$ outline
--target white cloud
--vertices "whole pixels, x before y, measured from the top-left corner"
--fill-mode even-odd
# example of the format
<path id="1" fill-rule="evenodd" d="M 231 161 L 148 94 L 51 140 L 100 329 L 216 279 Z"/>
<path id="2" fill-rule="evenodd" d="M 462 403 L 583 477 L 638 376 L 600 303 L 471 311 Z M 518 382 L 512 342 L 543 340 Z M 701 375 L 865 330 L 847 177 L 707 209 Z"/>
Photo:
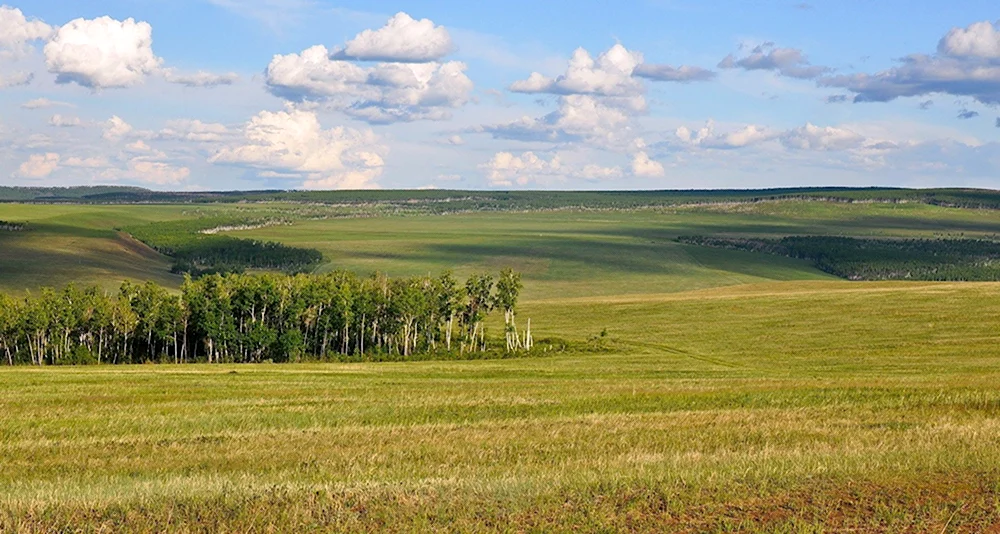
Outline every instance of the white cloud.
<path id="1" fill-rule="evenodd" d="M 588 142 L 603 147 L 629 145 L 634 134 L 632 122 L 632 109 L 608 106 L 608 100 L 586 95 L 568 95 L 560 98 L 559 109 L 541 118 L 524 117 L 518 121 L 497 125 L 489 125 L 477 127 L 473 131 L 489 133 L 496 138 L 527 141 L 570 142 Z"/>
<path id="2" fill-rule="evenodd" d="M 662 164 L 651 159 L 645 151 L 640 151 L 633 156 L 632 167 L 632 171 L 634 175 L 642 177 L 661 177 L 665 176 L 665 171 Z"/>
<path id="3" fill-rule="evenodd" d="M 213 87 L 223 85 L 231 85 L 237 82 L 240 78 L 238 74 L 232 72 L 223 74 L 216 74 L 204 71 L 200 71 L 193 73 L 179 73 L 172 69 L 164 69 L 164 78 L 167 82 L 183 85 L 189 87 Z"/>
<path id="4" fill-rule="evenodd" d="M 482 167 L 486 171 L 489 185 L 495 187 L 504 187 L 516 185 L 524 186 L 532 182 L 537 182 L 540 178 L 563 177 L 563 171 L 561 161 L 558 155 L 554 156 L 548 160 L 544 160 L 532 152 L 525 152 L 519 156 L 509 152 L 500 152 L 495 154 L 491 160 Z"/>
<path id="5" fill-rule="evenodd" d="M 128 87 L 141 83 L 145 77 L 157 71 L 162 61 L 152 51 L 152 28 L 147 22 L 137 22 L 133 19 L 119 21 L 106 16 L 91 20 L 76 19 L 59 28 L 53 37 L 43 49 L 49 71 L 56 74 L 58 83 L 74 83 L 96 90 L 105 88 Z"/>
<path id="6" fill-rule="evenodd" d="M 728 149 L 741 148 L 758 144 L 767 141 L 775 139 L 779 134 L 759 125 L 746 125 L 738 130 L 722 133 L 716 133 L 714 121 L 708 121 L 705 126 L 695 132 L 683 126 L 676 130 L 675 135 L 684 144 L 713 149 Z"/>
<path id="7" fill-rule="evenodd" d="M 211 163 L 241 165 L 251 167 L 275 176 L 298 177 L 304 180 L 303 186 L 309 188 L 349 188 L 353 189 L 377 187 L 375 181 L 381 174 L 384 164 L 383 158 L 388 150 L 371 130 L 357 130 L 343 127 L 323 129 L 315 113 L 301 110 L 276 112 L 263 111 L 244 126 L 242 143 L 223 148 L 210 158 Z"/>
<path id="8" fill-rule="evenodd" d="M 530 94 L 544 93 L 558 95 L 558 109 L 540 118 L 525 117 L 505 124 L 483 125 L 469 130 L 492 134 L 495 138 L 560 143 L 584 142 L 602 148 L 631 152 L 639 130 L 635 118 L 648 110 L 645 95 L 647 88 L 643 79 L 680 82 L 711 79 L 715 74 L 696 67 L 673 68 L 667 65 L 645 64 L 641 53 L 616 44 L 595 58 L 586 49 L 578 48 L 572 55 L 563 74 L 551 78 L 536 71 L 525 79 L 514 82 L 509 87 L 509 91 Z"/>
<path id="9" fill-rule="evenodd" d="M 28 20 L 19 9 L 0 4 L 0 57 L 19 57 L 27 52 L 29 42 L 46 39 L 52 34 L 52 27 L 39 20 Z"/>
<path id="10" fill-rule="evenodd" d="M 37 98 L 39 99 L 34 99 L 21 104 L 20 108 L 31 110 L 52 108 L 55 107 L 74 107 L 73 105 L 65 102 L 55 101 L 45 98 Z"/>
<path id="11" fill-rule="evenodd" d="M 788 148 L 803 150 L 834 151 L 845 150 L 863 147 L 869 142 L 865 137 L 848 129 L 835 127 L 819 127 L 807 122 L 806 126 L 787 131 L 779 137 L 782 144 Z"/>
<path id="12" fill-rule="evenodd" d="M 361 67 L 349 61 L 330 59 L 328 49 L 320 45 L 307 49 L 300 54 L 276 55 L 266 71 L 266 82 L 271 93 L 294 102 L 314 102 L 321 103 L 359 119 L 374 123 L 408 122 L 418 120 L 443 120 L 450 116 L 449 109 L 461 107 L 469 101 L 473 83 L 465 74 L 466 64 L 454 61 L 445 63 L 381 63 L 371 67 Z"/>
<path id="13" fill-rule="evenodd" d="M 555 78 L 549 78 L 537 72 L 531 74 L 528 79 L 515 82 L 509 88 L 512 92 L 529 93 L 548 93 L 564 95 L 583 94 L 589 95 L 634 97 L 643 93 L 644 88 L 642 83 L 632 77 L 634 71 L 643 61 L 642 53 L 630 51 L 620 44 L 616 44 L 607 51 L 599 55 L 596 60 L 584 48 L 578 48 L 570 60 L 565 73 Z"/>
<path id="14" fill-rule="evenodd" d="M 127 151 L 139 153 L 145 152 L 149 152 L 153 150 L 149 145 L 142 140 L 138 139 L 132 143 L 126 144 L 125 148 Z"/>
<path id="15" fill-rule="evenodd" d="M 539 156 L 533 152 L 528 151 L 518 155 L 508 152 L 498 152 L 486 163 L 480 166 L 486 174 L 489 187 L 507 187 L 537 185 L 549 185 L 565 182 L 569 179 L 574 178 L 596 181 L 622 177 L 622 170 L 617 167 L 605 167 L 594 164 L 589 164 L 579 167 L 564 163 L 562 157 L 557 154 L 548 159 Z"/>
<path id="16" fill-rule="evenodd" d="M 106 140 L 116 142 L 120 140 L 134 131 L 133 127 L 118 116 L 114 116 L 104 123 L 103 138 Z"/>
<path id="17" fill-rule="evenodd" d="M 175 185 L 184 182 L 190 175 L 190 169 L 182 166 L 177 166 L 164 162 L 148 161 L 140 158 L 136 158 L 128 162 L 125 170 L 115 170 L 110 175 L 136 180 L 140 182 L 158 185 Z"/>
<path id="18" fill-rule="evenodd" d="M 61 157 L 56 153 L 47 153 L 43 154 L 34 154 L 30 156 L 28 160 L 21 164 L 14 176 L 23 178 L 38 179 L 47 177 L 58 169 Z"/>
<path id="19" fill-rule="evenodd" d="M 939 53 L 955 57 L 972 57 L 996 59 L 1000 58 L 1000 22 L 994 23 L 985 21 L 975 23 L 965 28 L 953 28 L 939 43 L 938 47 Z"/>
<path id="20" fill-rule="evenodd" d="M 406 62 L 429 62 L 439 60 L 452 52 L 454 48 L 451 38 L 447 30 L 428 19 L 415 20 L 404 12 L 400 12 L 390 19 L 385 26 L 377 30 L 365 30 L 346 43 L 343 49 L 335 52 L 334 57 L 338 59 L 348 59 L 369 61 Z"/>
<path id="21" fill-rule="evenodd" d="M 61 127 L 78 127 L 82 125 L 81 121 L 78 117 L 72 116 L 66 116 L 59 114 L 55 114 L 50 118 L 49 123 L 50 126 Z"/>

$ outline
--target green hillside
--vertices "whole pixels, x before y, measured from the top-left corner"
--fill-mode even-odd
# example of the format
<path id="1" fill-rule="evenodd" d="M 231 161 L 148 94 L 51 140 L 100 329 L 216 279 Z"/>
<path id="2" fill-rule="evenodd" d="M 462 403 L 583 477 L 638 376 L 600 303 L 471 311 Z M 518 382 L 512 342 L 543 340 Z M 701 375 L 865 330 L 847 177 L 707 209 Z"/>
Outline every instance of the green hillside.
<path id="1" fill-rule="evenodd" d="M 830 235 L 899 244 L 932 239 L 939 246 L 914 250 L 962 251 L 970 239 L 998 242 L 1000 211 L 985 208 L 987 192 L 974 193 L 976 208 L 930 199 L 926 191 L 895 190 L 896 200 L 874 199 L 864 190 L 802 190 L 794 195 L 854 195 L 855 199 L 744 198 L 652 205 L 653 193 L 633 194 L 646 204 L 578 204 L 590 194 L 539 194 L 530 209 L 507 197 L 489 209 L 443 208 L 442 193 L 359 193 L 351 203 L 332 201 L 350 193 L 294 193 L 310 200 L 259 200 L 132 204 L 52 202 L 0 204 L 0 221 L 19 223 L 0 231 L 0 290 L 19 293 L 76 281 L 114 288 L 124 279 L 153 280 L 176 290 L 182 278 L 170 273 L 174 260 L 129 237 L 129 229 L 156 243 L 184 246 L 218 236 L 320 251 L 319 271 L 385 272 L 393 276 L 426 275 L 453 268 L 459 276 L 510 266 L 523 274 L 525 286 L 517 321 L 531 319 L 535 337 L 568 341 L 521 359 L 346 364 L 166 365 L 0 368 L 0 532 L 322 531 L 987 532 L 1000 523 L 1000 284 L 984 282 L 851 282 L 820 271 L 814 259 L 678 242 L 681 236 L 708 236 L 723 244 L 771 242 L 790 236 L 814 236 L 805 244 L 841 243 Z M 497 335 L 504 324 L 495 315 L 487 327 Z"/>

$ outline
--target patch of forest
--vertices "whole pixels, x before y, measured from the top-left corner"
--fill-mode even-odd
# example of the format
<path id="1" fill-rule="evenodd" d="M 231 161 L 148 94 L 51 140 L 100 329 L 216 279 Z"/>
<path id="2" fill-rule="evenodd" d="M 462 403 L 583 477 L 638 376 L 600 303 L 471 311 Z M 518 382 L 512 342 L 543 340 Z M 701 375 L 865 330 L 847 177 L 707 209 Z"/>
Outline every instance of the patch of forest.
<path id="1" fill-rule="evenodd" d="M 577 208 L 596 209 L 632 209 L 706 203 L 750 203 L 781 200 L 806 200 L 839 202 L 920 203 L 940 206 L 982 209 L 1000 209 L 1000 191 L 977 189 L 927 189 L 811 187 L 746 190 L 582 191 L 485 191 L 429 190 L 321 191 L 292 191 L 162 192 L 130 187 L 98 187 L 42 188 L 0 187 L 0 202 L 48 202 L 133 204 L 150 203 L 202 203 L 289 202 L 352 206 L 356 208 L 375 208 L 387 212 L 452 213 L 468 211 L 510 211 Z"/>
<path id="2" fill-rule="evenodd" d="M 524 330 L 518 330 L 515 313 L 522 285 L 520 275 L 506 268 L 498 277 L 488 274 L 473 275 L 463 285 L 449 272 L 437 277 L 391 278 L 378 274 L 364 279 L 348 272 L 313 275 L 250 274 L 208 275 L 196 280 L 187 276 L 179 296 L 152 282 L 139 285 L 126 281 L 115 295 L 94 287 L 67 286 L 61 290 L 47 289 L 22 299 L 0 294 L 0 349 L 8 365 L 117 364 L 156 362 L 258 363 L 313 360 L 332 361 L 393 361 L 423 359 L 475 359 L 529 354 L 535 345 L 529 319 Z M 486 317 L 495 312 L 504 315 L 503 337 L 487 336 Z M 566 347 L 558 342 L 543 341 L 536 352 Z"/>
<path id="3" fill-rule="evenodd" d="M 279 243 L 237 238 L 213 232 L 218 228 L 257 227 L 277 223 L 267 219 L 235 219 L 231 217 L 202 218 L 140 225 L 121 229 L 173 260 L 172 271 L 176 273 L 187 273 L 196 277 L 209 274 L 240 273 L 249 270 L 272 270 L 293 273 L 309 271 L 322 261 L 322 255 L 318 250 L 284 245 Z"/>
<path id="4" fill-rule="evenodd" d="M 678 238 L 679 242 L 695 245 L 778 255 L 811 261 L 819 270 L 851 280 L 981 281 L 1000 281 L 1000 243 L 988 240 L 966 239 L 880 239 L 820 236 L 794 236 L 778 239 L 688 236 Z"/>

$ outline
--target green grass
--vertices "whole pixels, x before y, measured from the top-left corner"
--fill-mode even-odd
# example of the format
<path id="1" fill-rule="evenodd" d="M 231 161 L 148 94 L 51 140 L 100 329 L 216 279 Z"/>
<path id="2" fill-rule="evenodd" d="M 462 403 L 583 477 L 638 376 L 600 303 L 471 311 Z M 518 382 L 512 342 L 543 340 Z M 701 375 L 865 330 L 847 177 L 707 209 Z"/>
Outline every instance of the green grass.
<path id="1" fill-rule="evenodd" d="M 284 366 L 21 369 L 0 371 L 0 530 L 76 526 L 114 530 L 384 529 L 527 530 L 608 529 L 722 531 L 729 529 L 804 531 L 856 527 L 865 530 L 975 530 L 1000 520 L 1000 423 L 1000 333 L 1000 286 L 993 284 L 860 284 L 814 282 L 749 286 L 677 294 L 545 300 L 524 307 L 540 334 L 557 333 L 582 341 L 607 328 L 617 352 L 601 355 L 555 354 L 539 359 L 480 362 Z"/>
<path id="2" fill-rule="evenodd" d="M 0 532 L 199 531 L 394 531 L 981 532 L 1000 523 L 1000 283 L 854 283 L 831 279 L 803 261 L 678 244 L 679 235 L 763 236 L 838 235 L 893 237 L 992 236 L 1000 233 L 1000 213 L 912 204 L 840 204 L 783 201 L 634 211 L 555 211 L 311 220 L 231 234 L 321 249 L 327 261 L 323 268 L 410 275 L 454 269 L 460 274 L 509 265 L 525 273 L 526 287 L 518 324 L 531 318 L 536 338 L 555 336 L 582 344 L 596 340 L 609 349 L 602 353 L 546 353 L 537 358 L 495 361 L 320 365 L 86 367 L 0 370 Z M 79 280 L 117 284 L 124 275 L 173 283 L 166 259 L 123 246 L 113 228 L 200 216 L 255 213 L 293 215 L 306 208 L 294 204 L 106 206 L 0 204 L 0 220 L 29 222 L 29 231 L 0 234 L 0 288 L 18 290 Z M 309 217 L 321 217 L 325 208 L 311 205 Z"/>

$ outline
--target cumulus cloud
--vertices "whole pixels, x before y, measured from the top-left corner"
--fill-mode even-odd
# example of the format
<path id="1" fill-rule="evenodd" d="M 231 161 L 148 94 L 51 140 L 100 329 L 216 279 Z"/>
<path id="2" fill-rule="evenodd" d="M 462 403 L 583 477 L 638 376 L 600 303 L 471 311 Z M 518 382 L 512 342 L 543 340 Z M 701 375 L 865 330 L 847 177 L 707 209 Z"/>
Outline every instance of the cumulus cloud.
<path id="1" fill-rule="evenodd" d="M 19 168 L 15 173 L 15 177 L 34 179 L 39 179 L 47 177 L 58 169 L 61 157 L 56 153 L 47 153 L 43 154 L 36 154 L 30 155 L 28 160 L 22 163 Z"/>
<path id="2" fill-rule="evenodd" d="M 487 125 L 476 127 L 473 131 L 492 134 L 494 138 L 524 141 L 568 142 L 584 141 L 603 146 L 629 144 L 634 134 L 632 122 L 632 110 L 616 106 L 614 101 L 608 106 L 608 100 L 586 95 L 569 95 L 560 98 L 558 110 L 540 118 L 524 117 L 516 121 L 497 125 Z"/>
<path id="3" fill-rule="evenodd" d="M 72 116 L 66 116 L 59 114 L 55 114 L 50 118 L 49 123 L 50 126 L 61 127 L 78 127 L 82 125 L 82 121 L 78 117 Z"/>
<path id="4" fill-rule="evenodd" d="M 756 125 L 748 125 L 734 131 L 720 133 L 716 133 L 714 122 L 709 121 L 705 126 L 694 132 L 686 127 L 679 127 L 674 134 L 684 144 L 713 149 L 732 149 L 741 148 L 758 144 L 775 139 L 779 134 L 769 129 Z"/>
<path id="5" fill-rule="evenodd" d="M 1000 59 L 1000 21 L 994 23 L 985 21 L 975 23 L 965 28 L 954 28 L 939 41 L 938 50 L 940 54 L 955 57 L 972 57 L 992 59 Z"/>
<path id="6" fill-rule="evenodd" d="M 860 148 L 870 143 L 868 139 L 861 135 L 848 129 L 833 127 L 819 127 L 807 122 L 806 126 L 786 131 L 778 137 L 785 147 L 798 150 L 831 151 L 847 150 Z"/>
<path id="7" fill-rule="evenodd" d="M 297 178 L 304 180 L 303 187 L 353 189 L 377 187 L 375 180 L 381 175 L 384 165 L 383 157 L 388 150 L 371 130 L 357 130 L 343 127 L 324 129 L 314 112 L 299 110 L 276 112 L 263 111 L 245 125 L 240 143 L 225 147 L 216 152 L 209 161 L 213 163 L 247 166 L 261 171 L 262 176 Z"/>
<path id="8" fill-rule="evenodd" d="M 456 61 L 441 63 L 381 63 L 371 67 L 364 67 L 348 61 L 330 59 L 328 49 L 320 45 L 308 49 L 299 54 L 279 55 L 274 57 L 266 72 L 266 83 L 272 93 L 293 102 L 312 102 L 324 104 L 359 119 L 374 123 L 408 122 L 418 120 L 442 120 L 450 117 L 450 109 L 461 107 L 469 101 L 473 83 L 465 74 L 466 64 Z"/>
<path id="9" fill-rule="evenodd" d="M 177 185 L 187 180 L 191 173 L 189 168 L 182 166 L 178 166 L 165 162 L 149 161 L 138 157 L 127 162 L 125 169 L 114 169 L 105 176 L 129 179 L 144 183 L 158 185 Z"/>
<path id="10" fill-rule="evenodd" d="M 451 109 L 462 107 L 470 101 L 473 83 L 466 74 L 466 64 L 456 61 L 438 62 L 452 50 L 450 37 L 445 29 L 428 20 L 414 20 L 403 12 L 393 17 L 386 26 L 378 30 L 366 30 L 341 48 L 331 51 L 321 45 L 314 46 L 299 53 L 274 56 L 266 71 L 266 83 L 270 93 L 295 103 L 322 105 L 373 124 L 427 120 L 444 120 L 451 116 Z M 358 64 L 359 61 L 380 61 L 373 65 Z"/>
<path id="11" fill-rule="evenodd" d="M 223 85 L 231 85 L 237 82 L 240 78 L 238 74 L 234 73 L 216 74 L 204 71 L 200 71 L 193 73 L 179 73 L 172 69 L 164 69 L 164 79 L 169 82 L 190 87 L 213 87 Z"/>
<path id="12" fill-rule="evenodd" d="M 979 116 L 979 112 L 963 108 L 959 112 L 957 116 L 958 119 L 967 120 L 975 118 Z"/>
<path id="13" fill-rule="evenodd" d="M 108 141 L 117 142 L 134 131 L 133 127 L 118 116 L 114 116 L 103 124 L 103 138 Z"/>
<path id="14" fill-rule="evenodd" d="M 584 48 L 577 48 L 569 61 L 566 72 L 553 79 L 535 71 L 526 79 L 513 82 L 509 88 L 512 92 L 527 93 L 547 93 L 561 95 L 583 94 L 611 97 L 635 97 L 644 93 L 645 87 L 637 77 L 655 81 L 680 82 L 705 81 L 715 78 L 715 73 L 699 67 L 689 66 L 674 67 L 669 65 L 645 63 L 643 53 L 629 50 L 619 43 L 595 58 Z"/>
<path id="15" fill-rule="evenodd" d="M 20 57 L 29 50 L 29 42 L 47 39 L 52 33 L 52 27 L 39 20 L 28 20 L 19 9 L 0 4 L 0 58 L 7 57 Z"/>
<path id="16" fill-rule="evenodd" d="M 589 164 L 579 168 L 564 163 L 558 153 L 547 159 L 529 151 L 519 155 L 509 152 L 498 152 L 488 162 L 480 166 L 486 174 L 489 187 L 506 187 L 534 185 L 548 185 L 563 182 L 570 178 L 581 178 L 589 180 L 597 180 L 621 177 L 622 173 L 621 169 L 616 167 L 605 167 L 593 164 Z"/>
<path id="17" fill-rule="evenodd" d="M 727 69 L 762 70 L 776 72 L 783 76 L 801 79 L 814 79 L 830 71 L 827 67 L 812 65 L 801 50 L 792 48 L 785 48 L 777 47 L 772 41 L 752 48 L 749 54 L 741 58 L 731 55 L 727 56 L 718 64 L 718 68 Z"/>
<path id="18" fill-rule="evenodd" d="M 695 67 L 646 64 L 641 53 L 617 44 L 595 57 L 583 48 L 576 49 L 569 61 L 564 73 L 551 78 L 535 71 L 528 78 L 513 82 L 508 88 L 512 92 L 531 94 L 552 94 L 558 96 L 558 109 L 539 118 L 527 117 L 508 123 L 478 126 L 470 131 L 492 134 L 496 138 L 526 141 L 539 141 L 559 143 L 584 142 L 621 151 L 630 151 L 638 129 L 635 118 L 647 110 L 645 80 L 682 82 L 712 79 L 714 73 Z"/>
<path id="19" fill-rule="evenodd" d="M 128 87 L 141 83 L 146 77 L 159 69 L 162 60 L 152 52 L 152 28 L 147 22 L 137 22 L 133 19 L 119 21 L 106 16 L 91 20 L 76 19 L 59 28 L 43 49 L 48 70 L 57 75 L 57 83 L 74 83 L 96 90 L 107 88 Z"/>
<path id="20" fill-rule="evenodd" d="M 377 30 L 365 30 L 346 43 L 342 49 L 335 51 L 334 58 L 367 61 L 398 62 L 429 62 L 439 60 L 453 52 L 454 48 L 449 31 L 428 19 L 416 20 L 406 13 L 400 12 L 391 18 L 384 27 Z"/>
<path id="21" fill-rule="evenodd" d="M 20 107 L 24 109 L 30 110 L 45 109 L 57 107 L 74 107 L 73 105 L 65 102 L 55 101 L 45 98 L 38 98 L 23 103 Z"/>
<path id="22" fill-rule="evenodd" d="M 887 102 L 903 97 L 914 97 L 937 93 L 971 97 L 983 104 L 991 105 L 1000 104 L 1000 31 L 997 24 L 988 22 L 979 22 L 964 28 L 954 28 L 940 40 L 935 54 L 911 54 L 901 59 L 899 65 L 873 74 L 859 73 L 825 77 L 818 79 L 821 86 L 843 88 L 855 93 L 854 102 Z"/>
<path id="23" fill-rule="evenodd" d="M 617 43 L 607 51 L 594 58 L 584 48 L 579 48 L 573 53 L 565 73 L 552 79 L 536 72 L 527 79 L 515 82 L 508 87 L 512 92 L 527 93 L 546 93 L 566 95 L 634 96 L 643 94 L 644 89 L 641 82 L 633 78 L 633 72 L 644 61 L 641 53 L 629 50 Z"/>
<path id="24" fill-rule="evenodd" d="M 633 156 L 632 167 L 632 171 L 635 176 L 644 177 L 662 177 L 666 174 L 662 164 L 651 159 L 645 151 L 640 151 Z"/>

